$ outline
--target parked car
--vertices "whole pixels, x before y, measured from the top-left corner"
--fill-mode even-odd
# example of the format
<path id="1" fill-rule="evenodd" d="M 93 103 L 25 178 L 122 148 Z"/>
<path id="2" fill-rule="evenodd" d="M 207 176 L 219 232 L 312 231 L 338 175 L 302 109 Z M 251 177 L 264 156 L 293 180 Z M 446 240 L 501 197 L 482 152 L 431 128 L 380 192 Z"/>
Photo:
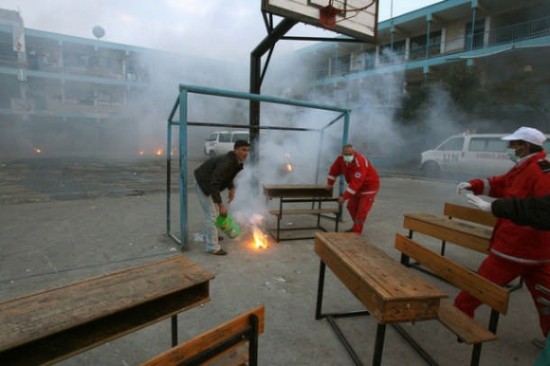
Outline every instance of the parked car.
<path id="1" fill-rule="evenodd" d="M 234 131 L 216 131 L 212 132 L 210 136 L 206 140 L 204 144 L 204 152 L 206 155 L 213 156 L 226 154 L 228 152 L 233 150 L 234 145 L 235 141 L 239 140 L 243 140 L 250 141 L 249 131 L 243 130 L 236 130 Z"/>
<path id="2" fill-rule="evenodd" d="M 512 167 L 514 163 L 510 160 L 506 154 L 508 142 L 500 139 L 507 134 L 475 134 L 463 133 L 465 134 L 451 136 L 434 149 L 422 152 L 421 159 L 420 168 L 425 176 L 432 177 L 437 177 L 446 173 L 474 176 L 491 176 L 503 174 Z M 544 146 L 545 151 L 550 152 L 550 140 L 547 140 Z"/>

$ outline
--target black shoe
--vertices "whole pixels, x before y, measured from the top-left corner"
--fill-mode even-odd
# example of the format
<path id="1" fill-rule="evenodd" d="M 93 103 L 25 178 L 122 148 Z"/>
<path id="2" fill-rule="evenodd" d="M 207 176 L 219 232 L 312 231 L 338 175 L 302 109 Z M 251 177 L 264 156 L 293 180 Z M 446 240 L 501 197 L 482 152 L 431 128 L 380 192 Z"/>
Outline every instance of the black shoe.
<path id="1" fill-rule="evenodd" d="M 223 241 L 224 239 L 224 237 L 222 236 L 218 236 L 218 241 Z"/>
<path id="2" fill-rule="evenodd" d="M 221 256 L 223 256 L 227 255 L 227 252 L 223 249 L 219 248 L 221 249 L 216 250 L 212 250 L 207 252 L 209 254 Z"/>

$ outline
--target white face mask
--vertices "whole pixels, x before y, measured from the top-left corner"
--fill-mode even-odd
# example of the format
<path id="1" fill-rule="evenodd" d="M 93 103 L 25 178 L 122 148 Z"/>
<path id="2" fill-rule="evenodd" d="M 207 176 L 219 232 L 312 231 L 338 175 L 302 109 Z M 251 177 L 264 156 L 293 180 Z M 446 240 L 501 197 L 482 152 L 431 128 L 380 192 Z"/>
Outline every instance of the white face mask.
<path id="1" fill-rule="evenodd" d="M 519 158 L 516 154 L 516 150 L 513 148 L 507 148 L 506 152 L 508 157 L 514 162 L 516 162 L 520 159 Z"/>
<path id="2" fill-rule="evenodd" d="M 353 160 L 354 156 L 352 155 L 343 155 L 343 160 L 347 163 L 351 163 Z"/>

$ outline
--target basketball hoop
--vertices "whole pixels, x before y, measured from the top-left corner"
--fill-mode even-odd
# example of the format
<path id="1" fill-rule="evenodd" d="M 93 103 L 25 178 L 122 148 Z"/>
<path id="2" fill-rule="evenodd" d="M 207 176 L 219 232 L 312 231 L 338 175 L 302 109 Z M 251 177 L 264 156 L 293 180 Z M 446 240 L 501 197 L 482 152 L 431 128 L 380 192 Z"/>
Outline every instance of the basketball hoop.
<path id="1" fill-rule="evenodd" d="M 342 10 L 336 8 L 332 6 L 332 0 L 331 0 L 328 5 L 320 9 L 320 15 L 319 20 L 321 25 L 327 28 L 334 29 L 336 26 L 336 15 L 342 14 Z"/>
<path id="2" fill-rule="evenodd" d="M 326 6 L 320 9 L 320 13 L 319 20 L 320 24 L 325 27 L 330 29 L 334 29 L 339 21 L 350 19 L 356 16 L 361 12 L 364 11 L 372 6 L 376 4 L 376 0 L 372 0 L 367 4 L 362 6 L 356 7 L 350 7 L 346 0 L 344 0 L 343 3 L 344 9 L 340 9 L 336 8 L 332 5 L 334 0 L 329 0 L 329 4 Z M 336 15 L 342 16 L 342 19 L 338 21 L 336 19 Z"/>

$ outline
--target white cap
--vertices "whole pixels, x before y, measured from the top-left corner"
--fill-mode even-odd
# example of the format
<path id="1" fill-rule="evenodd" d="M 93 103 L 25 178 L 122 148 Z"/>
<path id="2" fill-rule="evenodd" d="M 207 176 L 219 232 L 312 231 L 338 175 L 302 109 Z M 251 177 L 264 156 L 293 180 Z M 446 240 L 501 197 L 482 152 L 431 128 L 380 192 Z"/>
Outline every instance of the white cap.
<path id="1" fill-rule="evenodd" d="M 521 127 L 516 130 L 513 134 L 502 137 L 501 139 L 506 141 L 521 140 L 528 142 L 535 145 L 542 146 L 546 139 L 546 136 L 540 131 L 534 128 L 526 127 Z"/>

